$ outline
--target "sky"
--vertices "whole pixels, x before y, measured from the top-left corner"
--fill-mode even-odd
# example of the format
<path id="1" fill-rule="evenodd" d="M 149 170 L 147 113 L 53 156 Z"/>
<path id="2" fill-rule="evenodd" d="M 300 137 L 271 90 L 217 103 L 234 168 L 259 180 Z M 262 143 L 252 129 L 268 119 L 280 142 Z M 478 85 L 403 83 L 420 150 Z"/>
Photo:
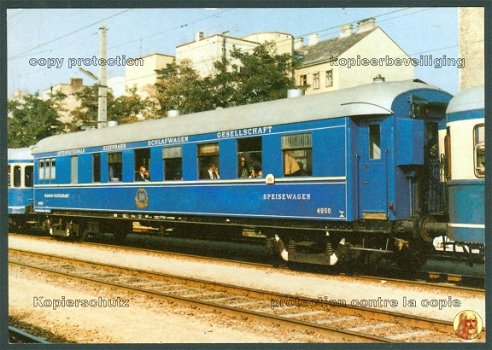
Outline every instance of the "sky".
<path id="1" fill-rule="evenodd" d="M 92 84 L 91 79 L 81 73 L 75 63 L 79 59 L 97 57 L 99 49 L 99 39 L 98 28 L 103 24 L 108 27 L 107 37 L 108 57 L 134 58 L 156 52 L 174 55 L 176 46 L 193 40 L 196 32 L 203 31 L 205 36 L 228 31 L 231 36 L 241 37 L 255 32 L 274 31 L 291 33 L 295 37 L 304 37 L 306 44 L 309 33 L 319 33 L 321 40 L 337 37 L 340 25 L 376 16 L 376 23 L 410 56 L 418 59 L 422 55 L 432 55 L 433 60 L 445 56 L 449 58 L 459 59 L 458 40 L 458 8 L 339 8 L 239 9 L 230 8 L 190 9 L 8 9 L 7 14 L 7 26 L 8 48 L 7 56 L 8 72 L 8 97 L 12 98 L 14 90 L 19 89 L 33 93 L 37 91 L 41 92 L 56 84 L 69 82 L 70 77 L 82 77 L 85 84 Z M 453 94 L 459 92 L 459 68 L 455 66 L 441 67 L 431 66 L 416 66 L 415 77 L 429 83 L 440 87 Z M 124 76 L 124 66 L 108 67 L 108 79 Z M 42 59 L 49 59 L 59 64 L 52 67 L 40 66 Z M 98 75 L 98 67 L 90 64 L 82 67 Z"/>

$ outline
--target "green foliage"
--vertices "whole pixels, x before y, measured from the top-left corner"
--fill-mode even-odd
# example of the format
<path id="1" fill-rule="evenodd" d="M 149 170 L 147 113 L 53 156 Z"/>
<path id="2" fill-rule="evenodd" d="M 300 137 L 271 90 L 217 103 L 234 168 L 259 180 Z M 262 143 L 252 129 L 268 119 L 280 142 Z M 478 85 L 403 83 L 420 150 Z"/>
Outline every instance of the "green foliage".
<path id="1" fill-rule="evenodd" d="M 8 138 L 8 147 L 16 148 L 17 147 L 25 147 L 33 145 L 42 139 L 62 132 L 63 128 L 63 124 L 58 119 L 59 117 L 60 103 L 66 96 L 60 93 L 51 96 L 46 100 L 41 99 L 37 93 L 27 95 L 21 100 L 12 100 L 8 101 L 9 118 L 7 118 Z"/>
<path id="2" fill-rule="evenodd" d="M 220 107 L 227 107 L 277 99 L 286 97 L 287 90 L 296 86 L 293 76 L 294 69 L 300 63 L 288 54 L 277 55 L 274 42 L 267 42 L 258 46 L 248 53 L 237 49 L 231 50 L 230 59 L 224 58 L 214 63 L 214 74 L 202 79 L 192 67 L 191 62 L 186 60 L 178 64 L 174 62 L 161 70 L 157 70 L 158 80 L 155 86 L 154 98 L 158 102 L 154 111 L 154 117 L 163 117 L 168 110 L 176 109 L 185 114 L 195 112 L 210 110 Z"/>
<path id="3" fill-rule="evenodd" d="M 141 98 L 140 96 L 136 94 L 136 89 L 129 89 L 129 95 L 123 95 L 115 99 L 111 92 L 107 91 L 107 120 L 114 120 L 121 124 L 129 123 L 137 121 L 140 114 L 144 114 L 145 110 L 150 107 L 150 102 Z M 87 86 L 74 94 L 80 105 L 71 112 L 72 121 L 66 125 L 70 131 L 74 131 L 79 130 L 81 126 L 90 126 L 97 127 L 98 107 L 98 86 L 97 85 Z"/>

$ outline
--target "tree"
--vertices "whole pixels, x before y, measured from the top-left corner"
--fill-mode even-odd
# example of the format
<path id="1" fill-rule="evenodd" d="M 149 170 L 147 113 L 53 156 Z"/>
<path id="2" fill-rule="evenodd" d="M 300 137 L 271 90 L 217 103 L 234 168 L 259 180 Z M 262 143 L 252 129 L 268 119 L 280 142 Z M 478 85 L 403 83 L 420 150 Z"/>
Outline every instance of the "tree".
<path id="1" fill-rule="evenodd" d="M 172 110 L 178 110 L 182 113 L 187 113 L 208 110 L 213 108 L 209 92 L 209 87 L 210 81 L 207 79 L 201 79 L 197 72 L 191 67 L 191 62 L 187 60 L 183 60 L 179 65 L 174 61 L 164 68 L 156 71 L 158 75 L 154 90 L 153 96 L 157 102 L 154 114 L 155 118 L 166 116 L 167 111 Z"/>
<path id="2" fill-rule="evenodd" d="M 234 99 L 235 103 L 239 105 L 278 99 L 286 97 L 287 90 L 297 87 L 292 73 L 300 62 L 288 54 L 277 55 L 276 50 L 275 42 L 266 42 L 254 48 L 252 52 L 243 52 L 239 49 L 234 49 L 231 53 L 231 58 L 239 63 L 232 64 L 233 77 L 236 84 Z"/>
<path id="3" fill-rule="evenodd" d="M 227 107 L 277 99 L 285 97 L 288 89 L 296 87 L 295 80 L 292 73 L 299 62 L 288 54 L 276 55 L 276 47 L 274 42 L 267 42 L 258 46 L 248 53 L 243 52 L 239 49 L 232 50 L 230 59 L 225 57 L 214 63 L 214 72 L 211 76 L 203 78 L 193 69 L 190 61 L 184 60 L 179 65 L 175 62 L 158 71 L 158 78 L 155 88 L 154 97 L 157 102 L 156 115 L 164 116 L 168 110 L 176 109 L 183 113 L 189 113 L 210 110 L 220 107 Z"/>
<path id="4" fill-rule="evenodd" d="M 108 91 L 107 96 L 107 119 L 116 121 L 122 124 L 134 122 L 138 120 L 140 116 L 150 106 L 150 102 L 146 98 L 145 100 L 136 94 L 136 89 L 131 89 L 127 91 L 130 95 L 123 95 L 115 99 L 112 93 Z M 67 126 L 69 130 L 74 131 L 78 130 L 83 126 L 88 126 L 97 127 L 98 111 L 98 85 L 96 84 L 91 86 L 87 86 L 75 93 L 76 99 L 80 102 L 80 106 L 76 108 L 71 112 L 72 120 Z"/>
<path id="5" fill-rule="evenodd" d="M 67 96 L 60 93 L 52 95 L 46 100 L 41 99 L 38 93 L 26 95 L 22 100 L 10 100 L 8 103 L 9 117 L 7 118 L 8 136 L 8 147 L 25 147 L 33 145 L 42 139 L 63 132 L 63 125 L 59 120 L 60 101 Z"/>

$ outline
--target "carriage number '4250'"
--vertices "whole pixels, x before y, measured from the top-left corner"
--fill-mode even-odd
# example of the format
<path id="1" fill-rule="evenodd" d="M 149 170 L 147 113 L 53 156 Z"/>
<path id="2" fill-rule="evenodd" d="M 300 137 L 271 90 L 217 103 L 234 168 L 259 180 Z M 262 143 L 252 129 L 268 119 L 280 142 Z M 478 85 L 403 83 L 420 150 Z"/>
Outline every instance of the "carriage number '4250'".
<path id="1" fill-rule="evenodd" d="M 324 208 L 317 208 L 317 214 L 330 214 L 332 213 L 332 209 L 327 207 L 322 207 Z"/>

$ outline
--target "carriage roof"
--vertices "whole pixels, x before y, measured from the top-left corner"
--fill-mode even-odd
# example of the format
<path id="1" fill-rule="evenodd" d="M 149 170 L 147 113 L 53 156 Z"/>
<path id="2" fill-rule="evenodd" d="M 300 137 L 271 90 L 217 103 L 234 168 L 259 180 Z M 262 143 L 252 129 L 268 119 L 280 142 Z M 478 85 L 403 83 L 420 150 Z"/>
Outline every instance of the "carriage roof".
<path id="1" fill-rule="evenodd" d="M 417 80 L 375 83 L 330 92 L 258 103 L 183 115 L 175 117 L 146 121 L 106 128 L 90 130 L 53 136 L 39 141 L 33 149 L 33 153 L 40 153 L 134 142 L 158 139 L 169 137 L 176 137 L 271 125 L 275 125 L 348 116 L 367 115 L 389 115 L 393 113 L 391 109 L 394 99 L 401 94 L 413 89 L 439 89 Z"/>
<path id="2" fill-rule="evenodd" d="M 484 85 L 479 85 L 463 91 L 453 97 L 449 104 L 446 112 L 447 114 L 466 111 L 471 110 L 484 109 Z"/>
<path id="3" fill-rule="evenodd" d="M 27 148 L 9 148 L 8 151 L 8 160 L 32 160 L 33 158 L 30 148 L 26 147 Z"/>

